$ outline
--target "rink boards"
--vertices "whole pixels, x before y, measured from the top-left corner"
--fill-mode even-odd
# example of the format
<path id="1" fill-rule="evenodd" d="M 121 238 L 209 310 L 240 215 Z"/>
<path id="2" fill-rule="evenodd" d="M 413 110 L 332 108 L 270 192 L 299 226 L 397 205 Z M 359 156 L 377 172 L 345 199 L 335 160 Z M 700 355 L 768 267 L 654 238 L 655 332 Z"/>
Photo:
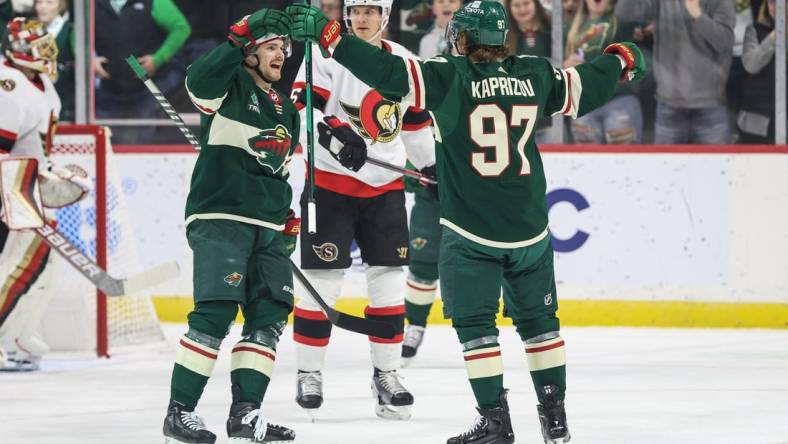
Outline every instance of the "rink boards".
<path id="1" fill-rule="evenodd" d="M 564 325 L 636 325 L 706 327 L 757 327 L 788 328 L 788 158 L 785 148 L 761 147 L 744 154 L 742 147 L 643 147 L 623 149 L 591 148 L 590 152 L 571 152 L 578 147 L 551 147 L 543 155 L 548 182 L 548 201 L 556 258 L 556 272 L 561 308 L 559 314 Z M 120 186 L 127 200 L 136 243 L 144 267 L 175 259 L 182 267 L 181 277 L 158 288 L 154 301 L 162 321 L 183 322 L 191 306 L 191 255 L 184 236 L 183 211 L 195 154 L 150 148 L 148 154 L 118 149 L 117 162 L 122 178 Z M 365 303 L 365 280 L 359 264 L 347 274 L 341 308 L 360 313 Z M 294 209 L 303 186 L 304 164 L 299 157 L 291 163 L 291 182 L 294 188 Z M 440 310 L 432 310 L 433 322 L 440 322 Z"/>

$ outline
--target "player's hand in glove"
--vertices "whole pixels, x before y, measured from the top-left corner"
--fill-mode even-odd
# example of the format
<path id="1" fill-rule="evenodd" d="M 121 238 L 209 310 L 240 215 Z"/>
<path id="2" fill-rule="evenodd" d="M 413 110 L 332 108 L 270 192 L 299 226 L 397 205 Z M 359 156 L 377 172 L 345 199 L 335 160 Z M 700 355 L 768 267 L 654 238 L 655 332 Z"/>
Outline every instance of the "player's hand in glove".
<path id="1" fill-rule="evenodd" d="M 345 167 L 353 171 L 359 171 L 366 162 L 367 154 L 367 147 L 363 138 L 354 132 L 348 123 L 343 122 L 334 116 L 325 116 L 322 122 L 318 122 L 317 126 L 319 135 L 317 140 L 321 146 L 327 149 L 336 160 Z"/>
<path id="2" fill-rule="evenodd" d="M 321 9 L 301 4 L 294 4 L 286 8 L 286 12 L 290 17 L 292 21 L 291 32 L 291 36 L 296 40 L 302 41 L 307 40 L 318 43 L 322 54 L 326 58 L 330 57 L 328 50 L 329 46 L 340 36 L 341 30 L 341 26 L 339 22 L 335 20 L 329 20 L 322 11 Z"/>
<path id="3" fill-rule="evenodd" d="M 297 242 L 300 232 L 301 222 L 301 218 L 297 217 L 292 209 L 288 212 L 284 230 L 282 233 L 287 253 L 290 255 L 295 251 Z"/>
<path id="4" fill-rule="evenodd" d="M 252 14 L 246 16 L 231 26 L 228 38 L 234 45 L 241 47 L 248 52 L 259 44 L 261 39 L 268 36 L 284 36 L 289 35 L 291 24 L 290 16 L 281 11 L 273 9 L 262 9 Z"/>
<path id="5" fill-rule="evenodd" d="M 638 81 L 645 77 L 647 66 L 643 54 L 636 44 L 631 42 L 612 43 L 604 49 L 603 53 L 617 55 L 623 59 L 626 65 L 622 73 L 621 79 L 624 81 Z"/>
<path id="6" fill-rule="evenodd" d="M 423 168 L 419 172 L 425 176 L 436 181 L 437 182 L 436 166 L 434 164 Z M 420 181 L 420 184 L 431 192 L 436 200 L 439 200 L 438 191 L 438 183 L 431 183 L 424 181 Z"/>

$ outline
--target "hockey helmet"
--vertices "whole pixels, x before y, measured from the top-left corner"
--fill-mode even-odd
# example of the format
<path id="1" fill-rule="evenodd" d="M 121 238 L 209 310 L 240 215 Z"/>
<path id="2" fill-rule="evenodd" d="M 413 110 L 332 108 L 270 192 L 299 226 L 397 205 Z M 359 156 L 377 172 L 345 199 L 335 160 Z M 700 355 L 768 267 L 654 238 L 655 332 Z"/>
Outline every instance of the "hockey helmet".
<path id="1" fill-rule="evenodd" d="M 376 37 L 384 31 L 388 24 L 389 20 L 389 16 L 392 8 L 393 0 L 345 0 L 343 10 L 343 19 L 348 30 L 351 30 L 350 12 L 352 7 L 357 6 L 374 6 L 380 8 L 382 17 L 381 28 L 375 36 Z"/>
<path id="2" fill-rule="evenodd" d="M 471 44 L 476 45 L 503 46 L 508 32 L 508 20 L 504 7 L 496 1 L 476 0 L 466 4 L 463 8 L 455 13 L 447 28 L 446 39 L 453 47 L 462 32 L 466 32 Z"/>
<path id="3" fill-rule="evenodd" d="M 5 56 L 15 65 L 31 69 L 38 72 L 48 74 L 53 81 L 57 78 L 57 66 L 58 48 L 53 36 L 47 32 L 43 25 L 38 21 L 19 17 L 14 19 L 7 24 L 7 35 L 3 46 Z"/>

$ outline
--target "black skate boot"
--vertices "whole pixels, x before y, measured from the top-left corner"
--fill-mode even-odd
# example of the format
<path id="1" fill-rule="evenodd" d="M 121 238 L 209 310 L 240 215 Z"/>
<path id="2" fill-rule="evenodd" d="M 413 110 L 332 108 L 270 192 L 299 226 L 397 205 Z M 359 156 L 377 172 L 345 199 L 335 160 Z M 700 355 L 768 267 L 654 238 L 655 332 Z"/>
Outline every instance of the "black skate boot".
<path id="1" fill-rule="evenodd" d="M 403 359 L 403 365 L 406 365 L 416 354 L 420 345 L 422 344 L 425 328 L 426 327 L 410 324 L 406 326 L 401 355 Z"/>
<path id="2" fill-rule="evenodd" d="M 490 409 L 485 409 L 477 408 L 479 415 L 470 429 L 462 434 L 448 439 L 447 444 L 514 444 L 514 438 L 509 411 L 508 403 L 506 398 L 508 390 L 504 389 L 501 394 L 501 407 L 497 407 Z"/>
<path id="3" fill-rule="evenodd" d="M 216 440 L 216 435 L 209 431 L 206 427 L 202 419 L 192 411 L 186 410 L 184 406 L 174 401 L 170 401 L 164 423 L 163 428 L 163 433 L 165 437 L 165 444 L 174 444 L 178 443 L 195 444 L 214 444 Z"/>
<path id="4" fill-rule="evenodd" d="M 376 412 L 377 416 L 384 419 L 407 420 L 411 418 L 410 407 L 414 401 L 412 394 L 402 385 L 399 379 L 400 377 L 396 370 L 384 371 L 374 368 L 374 372 L 371 387 L 373 394 L 377 399 Z"/>
<path id="5" fill-rule="evenodd" d="M 555 385 L 546 385 L 537 393 L 540 403 L 537 407 L 545 444 L 561 444 L 569 442 L 571 437 L 569 432 L 563 400 L 558 400 L 559 388 Z"/>
<path id="6" fill-rule="evenodd" d="M 292 443 L 295 439 L 295 431 L 282 426 L 272 424 L 267 422 L 258 406 L 250 402 L 238 402 L 234 401 L 230 410 L 230 415 L 227 421 L 227 431 L 230 444 L 269 443 Z"/>
<path id="7" fill-rule="evenodd" d="M 319 371 L 308 372 L 299 370 L 297 376 L 297 392 L 296 401 L 299 406 L 307 410 L 314 410 L 320 408 L 323 402 L 322 377 L 322 373 Z"/>

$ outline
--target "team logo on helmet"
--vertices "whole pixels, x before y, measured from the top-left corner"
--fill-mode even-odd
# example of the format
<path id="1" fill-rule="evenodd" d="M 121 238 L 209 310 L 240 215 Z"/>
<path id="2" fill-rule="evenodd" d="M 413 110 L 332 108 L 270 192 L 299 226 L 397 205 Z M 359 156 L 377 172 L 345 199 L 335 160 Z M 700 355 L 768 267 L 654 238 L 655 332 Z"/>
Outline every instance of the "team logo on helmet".
<path id="1" fill-rule="evenodd" d="M 239 287 L 240 284 L 244 276 L 239 273 L 235 272 L 234 272 L 223 278 L 224 282 L 233 287 Z"/>
<path id="2" fill-rule="evenodd" d="M 386 143 L 392 141 L 399 135 L 402 125 L 402 112 L 399 103 L 388 100 L 382 97 L 376 90 L 371 89 L 364 97 L 358 107 L 340 102 L 341 107 L 348 115 L 351 122 L 361 136 L 376 142 Z"/>
<path id="3" fill-rule="evenodd" d="M 322 260 L 326 262 L 330 262 L 334 261 L 338 259 L 338 247 L 333 243 L 326 242 L 319 246 L 312 245 L 313 250 L 318 257 Z"/>
<path id="4" fill-rule="evenodd" d="M 292 142 L 292 138 L 287 128 L 280 124 L 272 129 L 264 129 L 256 136 L 248 140 L 249 145 L 260 164 L 269 168 L 275 173 L 281 168 L 289 152 Z"/>

